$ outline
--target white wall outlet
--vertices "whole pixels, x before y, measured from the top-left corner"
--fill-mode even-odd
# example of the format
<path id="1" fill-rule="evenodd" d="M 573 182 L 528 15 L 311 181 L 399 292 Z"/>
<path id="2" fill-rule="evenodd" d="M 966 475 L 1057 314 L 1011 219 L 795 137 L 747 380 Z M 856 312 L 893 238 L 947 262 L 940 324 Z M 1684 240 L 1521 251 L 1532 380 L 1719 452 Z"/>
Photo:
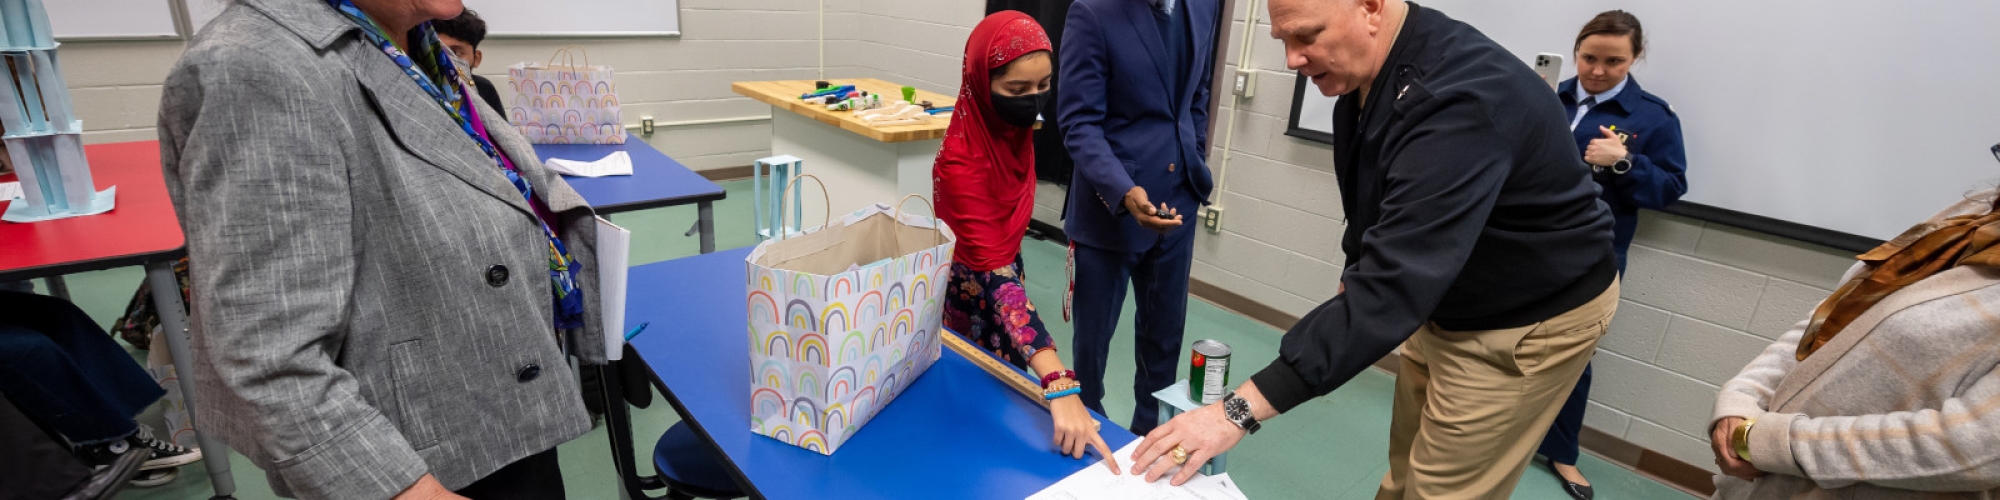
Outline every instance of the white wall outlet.
<path id="1" fill-rule="evenodd" d="M 1220 233 L 1220 220 L 1222 216 L 1223 208 L 1219 206 L 1212 205 L 1204 208 L 1201 214 L 1202 223 L 1205 228 L 1212 233 Z"/>
<path id="2" fill-rule="evenodd" d="M 1257 72 L 1254 70 L 1238 70 L 1235 79 L 1233 92 L 1237 95 L 1244 98 L 1250 98 L 1254 97 L 1256 86 L 1256 78 Z"/>

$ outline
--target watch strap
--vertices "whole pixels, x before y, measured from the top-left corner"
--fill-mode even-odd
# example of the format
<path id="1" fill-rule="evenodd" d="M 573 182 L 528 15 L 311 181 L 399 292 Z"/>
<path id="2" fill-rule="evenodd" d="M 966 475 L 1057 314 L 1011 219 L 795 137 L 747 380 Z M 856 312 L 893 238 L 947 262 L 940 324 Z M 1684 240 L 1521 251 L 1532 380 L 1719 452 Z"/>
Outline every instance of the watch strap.
<path id="1" fill-rule="evenodd" d="M 1230 421 L 1250 434 L 1254 434 L 1261 428 L 1261 424 L 1254 416 L 1250 409 L 1247 401 L 1232 391 L 1225 396 L 1223 401 L 1225 416 Z"/>

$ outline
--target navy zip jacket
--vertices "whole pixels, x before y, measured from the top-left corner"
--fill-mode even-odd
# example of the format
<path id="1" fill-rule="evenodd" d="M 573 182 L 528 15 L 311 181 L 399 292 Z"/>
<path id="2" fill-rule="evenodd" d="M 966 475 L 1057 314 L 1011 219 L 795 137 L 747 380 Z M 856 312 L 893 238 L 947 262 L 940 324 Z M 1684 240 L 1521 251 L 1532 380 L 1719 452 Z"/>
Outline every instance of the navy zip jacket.
<path id="1" fill-rule="evenodd" d="M 1336 171 L 1348 220 L 1342 246 L 1348 259 L 1341 279 L 1346 291 L 1308 313 L 1282 339 L 1278 359 L 1252 377 L 1272 406 L 1280 412 L 1333 390 L 1397 347 L 1428 321 L 1445 330 L 1470 331 L 1518 327 L 1539 322 L 1579 307 L 1604 292 L 1617 276 L 1612 249 L 1612 218 L 1574 144 L 1558 99 L 1527 65 L 1470 26 L 1412 3 L 1402 31 L 1370 89 L 1367 106 L 1357 106 L 1358 92 L 1340 97 L 1333 112 Z"/>
<path id="2" fill-rule="evenodd" d="M 1579 154 L 1593 140 L 1604 136 L 1598 127 L 1616 127 L 1615 132 L 1624 133 L 1631 167 L 1626 174 L 1615 174 L 1604 168 L 1593 176 L 1602 189 L 1601 199 L 1607 203 L 1614 217 L 1614 247 L 1620 272 L 1624 271 L 1627 250 L 1634 236 L 1640 208 L 1658 210 L 1678 200 L 1687 190 L 1685 171 L 1686 161 L 1680 122 L 1669 104 L 1663 99 L 1643 90 L 1636 77 L 1629 76 L 1625 87 L 1614 97 L 1589 109 L 1573 132 Z M 1558 95 L 1572 119 L 1577 106 L 1576 80 L 1572 78 L 1559 85 Z"/>

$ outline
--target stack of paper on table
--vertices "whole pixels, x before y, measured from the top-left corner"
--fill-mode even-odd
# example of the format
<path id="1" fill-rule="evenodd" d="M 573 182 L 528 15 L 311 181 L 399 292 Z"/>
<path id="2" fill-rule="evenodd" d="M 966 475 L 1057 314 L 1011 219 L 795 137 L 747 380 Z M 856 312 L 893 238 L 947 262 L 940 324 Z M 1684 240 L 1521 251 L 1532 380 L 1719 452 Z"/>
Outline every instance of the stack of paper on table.
<path id="1" fill-rule="evenodd" d="M 1213 476 L 1197 474 L 1181 486 L 1172 486 L 1169 481 L 1176 470 L 1166 474 L 1157 482 L 1146 482 L 1144 476 L 1131 475 L 1129 470 L 1122 474 L 1114 474 L 1099 462 L 1086 468 L 1029 497 L 1028 500 L 1248 500 L 1226 473 Z M 1142 437 L 1114 452 L 1114 456 L 1126 460 L 1146 439 Z"/>
<path id="2" fill-rule="evenodd" d="M 545 164 L 551 169 L 562 175 L 585 177 L 598 177 L 616 175 L 633 175 L 633 168 L 629 155 L 623 151 L 617 151 L 595 161 L 584 161 L 556 158 L 549 159 Z"/>

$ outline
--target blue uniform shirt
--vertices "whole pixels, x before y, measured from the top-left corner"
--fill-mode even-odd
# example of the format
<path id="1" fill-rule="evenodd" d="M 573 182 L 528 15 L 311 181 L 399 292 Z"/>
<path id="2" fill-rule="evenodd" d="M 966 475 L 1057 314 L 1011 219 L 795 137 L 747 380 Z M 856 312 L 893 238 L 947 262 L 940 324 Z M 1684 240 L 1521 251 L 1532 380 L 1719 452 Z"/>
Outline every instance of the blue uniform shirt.
<path id="1" fill-rule="evenodd" d="M 1630 136 L 1625 143 L 1632 165 L 1626 174 L 1613 174 L 1608 167 L 1593 175 L 1601 189 L 1600 198 L 1609 205 L 1614 217 L 1614 248 L 1621 274 L 1625 267 L 1627 251 L 1634 236 L 1639 208 L 1660 209 L 1678 200 L 1688 190 L 1685 174 L 1686 160 L 1680 121 L 1667 101 L 1643 90 L 1635 78 L 1629 77 L 1611 92 L 1608 99 L 1589 108 L 1578 121 L 1576 115 L 1579 101 L 1577 80 L 1573 78 L 1561 83 L 1558 93 L 1573 123 L 1577 123 L 1573 133 L 1580 155 L 1592 140 L 1603 137 L 1599 127 L 1616 126 L 1615 130 Z"/>

